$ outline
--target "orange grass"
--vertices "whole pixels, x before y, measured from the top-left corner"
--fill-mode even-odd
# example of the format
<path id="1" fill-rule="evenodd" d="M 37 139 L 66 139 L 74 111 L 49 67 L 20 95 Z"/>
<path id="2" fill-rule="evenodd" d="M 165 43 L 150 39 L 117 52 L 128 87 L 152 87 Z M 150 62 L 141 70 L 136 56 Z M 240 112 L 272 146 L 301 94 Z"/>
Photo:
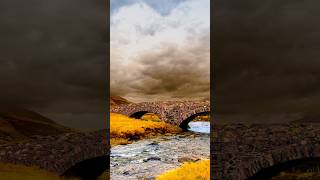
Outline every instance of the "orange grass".
<path id="1" fill-rule="evenodd" d="M 179 168 L 168 171 L 161 175 L 157 177 L 157 180 L 210 180 L 210 160 L 201 160 L 201 161 L 190 163 L 186 163 L 184 164 L 180 167 Z"/>
<path id="2" fill-rule="evenodd" d="M 119 114 L 111 113 L 110 116 L 110 141 L 111 145 L 125 144 L 129 143 L 133 140 L 137 140 L 142 138 L 151 137 L 160 134 L 173 133 L 177 133 L 181 132 L 181 129 L 177 127 L 168 124 L 164 122 L 160 122 L 140 120 L 127 117 L 127 116 Z"/>
<path id="3" fill-rule="evenodd" d="M 298 179 L 305 180 L 309 179 L 312 180 L 316 180 L 320 178 L 320 174 L 319 173 L 311 172 L 281 172 L 280 174 L 275 177 L 272 178 L 272 180 L 297 180 L 295 179 L 300 180 Z"/>
<path id="4" fill-rule="evenodd" d="M 280 173 L 276 176 L 271 179 L 274 180 L 279 180 L 296 179 L 310 179 L 315 180 L 320 179 L 320 166 L 317 166 L 308 168 L 304 171 L 300 170 L 285 171 Z"/>
<path id="5" fill-rule="evenodd" d="M 34 166 L 30 166 L 18 165 L 14 164 L 0 163 L 0 179 L 7 180 L 78 180 L 78 178 L 63 178 L 52 172 L 47 171 Z"/>
<path id="6" fill-rule="evenodd" d="M 210 115 L 199 115 L 201 116 L 197 116 L 193 121 L 210 121 Z"/>

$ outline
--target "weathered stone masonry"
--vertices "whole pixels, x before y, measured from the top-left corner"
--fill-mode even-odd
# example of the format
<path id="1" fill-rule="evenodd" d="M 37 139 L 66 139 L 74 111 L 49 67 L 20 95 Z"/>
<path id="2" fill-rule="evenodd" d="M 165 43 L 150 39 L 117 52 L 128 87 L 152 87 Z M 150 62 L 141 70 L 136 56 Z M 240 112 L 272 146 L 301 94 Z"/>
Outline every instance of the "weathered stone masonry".
<path id="1" fill-rule="evenodd" d="M 225 180 L 243 180 L 253 176 L 261 170 L 277 164 L 299 159 L 310 158 L 320 158 L 320 124 L 302 124 L 297 127 L 287 124 L 260 124 L 247 126 L 242 124 L 231 124 L 225 125 L 213 124 L 213 130 L 211 148 L 212 162 L 211 160 L 212 176 L 211 174 L 212 179 Z"/>
<path id="2" fill-rule="evenodd" d="M 15 144 L 8 144 L 0 145 L 0 161 L 3 162 L 33 166 L 37 166 L 46 170 L 52 171 L 57 173 L 61 175 L 67 170 L 76 164 L 82 161 L 93 158 L 103 156 L 109 154 L 108 148 L 108 144 L 106 138 L 107 132 L 105 129 L 100 131 L 93 132 L 87 133 L 70 133 L 62 135 L 56 136 L 44 136 L 34 137 L 32 140 Z"/>
<path id="3" fill-rule="evenodd" d="M 168 123 L 179 126 L 181 123 L 187 120 L 190 121 L 189 117 L 191 117 L 191 116 L 199 113 L 210 112 L 210 102 L 208 101 L 169 101 L 163 102 L 159 101 L 161 102 L 146 102 L 134 104 L 116 106 L 116 107 L 111 108 L 111 112 L 116 113 L 125 114 L 123 115 L 131 116 L 135 114 L 135 113 L 144 112 L 148 112 L 156 114 L 160 119 Z"/>

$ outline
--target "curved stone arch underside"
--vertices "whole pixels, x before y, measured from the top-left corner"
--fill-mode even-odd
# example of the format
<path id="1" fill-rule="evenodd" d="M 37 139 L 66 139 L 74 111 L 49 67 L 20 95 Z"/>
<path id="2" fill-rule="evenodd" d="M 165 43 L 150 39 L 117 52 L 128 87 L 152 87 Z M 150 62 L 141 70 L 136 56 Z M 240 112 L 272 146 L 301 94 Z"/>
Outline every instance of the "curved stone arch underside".
<path id="1" fill-rule="evenodd" d="M 305 163 L 315 164 L 320 165 L 320 144 L 311 144 L 301 145 L 292 145 L 265 153 L 259 158 L 253 160 L 243 161 L 239 166 L 236 173 L 235 179 L 259 180 L 270 179 L 275 176 L 282 171 L 288 170 L 298 165 Z"/>
<path id="2" fill-rule="evenodd" d="M 130 115 L 129 117 L 137 119 L 141 119 L 143 116 L 144 115 L 148 113 L 152 113 L 153 112 L 145 111 L 140 111 L 136 112 Z"/>
<path id="3" fill-rule="evenodd" d="M 123 114 L 129 116 L 140 117 L 147 112 L 156 114 L 160 119 L 164 121 L 173 125 L 180 126 L 185 120 L 189 121 L 191 116 L 193 116 L 196 114 L 206 113 L 210 112 L 210 101 L 160 101 L 158 102 L 145 102 L 141 103 L 124 105 L 118 106 L 111 108 L 111 113 L 118 113 Z"/>
<path id="4" fill-rule="evenodd" d="M 84 160 L 77 163 L 71 167 L 62 174 L 62 176 L 67 177 L 79 177 L 83 180 L 87 180 L 96 179 L 109 168 L 110 158 L 110 156 L 108 155 L 104 155 L 102 156 L 96 157 L 89 159 Z"/>
<path id="5" fill-rule="evenodd" d="M 208 111 L 198 111 L 200 112 L 191 113 L 193 114 L 189 115 L 189 117 L 185 119 L 180 123 L 179 127 L 183 129 L 188 129 L 189 125 L 188 127 L 188 124 L 197 117 L 202 115 L 206 115 L 211 113 Z"/>

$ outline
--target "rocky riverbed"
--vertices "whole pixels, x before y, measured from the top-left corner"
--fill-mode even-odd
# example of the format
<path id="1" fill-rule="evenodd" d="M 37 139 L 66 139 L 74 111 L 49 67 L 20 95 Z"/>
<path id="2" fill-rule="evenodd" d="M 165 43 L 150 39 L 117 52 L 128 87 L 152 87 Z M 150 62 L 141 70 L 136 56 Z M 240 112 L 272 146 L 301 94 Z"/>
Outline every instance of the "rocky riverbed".
<path id="1" fill-rule="evenodd" d="M 210 134 L 208 133 L 187 132 L 179 135 L 167 135 L 151 139 L 143 140 L 127 145 L 122 145 L 116 146 L 111 149 L 111 179 L 114 180 L 123 179 L 121 180 L 130 179 L 152 179 L 168 170 L 176 168 L 180 166 L 185 162 L 190 161 L 196 161 L 202 159 L 210 159 Z"/>

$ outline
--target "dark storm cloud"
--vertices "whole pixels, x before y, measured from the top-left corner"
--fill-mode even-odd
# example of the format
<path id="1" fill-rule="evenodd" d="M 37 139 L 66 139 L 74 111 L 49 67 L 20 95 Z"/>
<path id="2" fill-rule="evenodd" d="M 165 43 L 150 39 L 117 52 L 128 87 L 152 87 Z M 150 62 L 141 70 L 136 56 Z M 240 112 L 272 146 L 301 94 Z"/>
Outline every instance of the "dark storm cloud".
<path id="1" fill-rule="evenodd" d="M 273 0 L 265 1 L 243 0 L 245 1 L 226 0 L 214 2 L 214 33 L 213 37 L 214 61 L 215 106 L 216 116 L 221 118 L 229 116 L 236 120 L 247 120 L 266 121 L 271 118 L 275 121 L 283 121 L 299 119 L 304 117 L 319 118 L 320 114 L 317 108 L 320 104 L 320 38 L 320 26 L 319 22 L 320 13 L 318 9 L 320 2 L 308 0 L 304 1 L 292 0 L 279 1 Z"/>
<path id="2" fill-rule="evenodd" d="M 131 94 L 139 94 L 139 96 L 144 96 L 143 101 L 165 98 L 166 100 L 174 98 L 187 98 L 185 99 L 194 98 L 209 98 L 210 86 L 210 60 L 210 42 L 207 40 L 211 37 L 207 28 L 201 36 L 197 36 L 196 40 L 192 39 L 193 45 L 191 46 L 181 47 L 174 44 L 166 43 L 159 44 L 159 51 L 152 51 L 143 53 L 139 55 L 130 68 L 130 70 L 117 68 L 115 71 L 130 71 L 132 75 L 128 77 L 126 76 L 117 76 L 118 82 L 126 82 L 124 83 L 116 83 L 112 84 L 111 93 L 115 95 L 127 96 Z M 115 74 L 119 72 L 110 72 Z M 132 71 L 136 71 L 133 74 Z"/>
<path id="3" fill-rule="evenodd" d="M 141 70 L 141 77 L 137 78 L 144 80 L 141 83 L 133 85 L 134 88 L 138 89 L 148 95 L 167 93 L 172 94 L 173 97 L 198 97 L 209 96 L 210 87 L 209 70 L 208 66 L 209 64 L 209 55 L 204 53 L 209 50 L 209 46 L 205 46 L 205 41 L 201 47 L 192 48 L 187 50 L 179 51 L 177 47 L 167 45 L 166 49 L 159 53 L 152 53 L 143 55 L 139 61 L 143 67 Z"/>
<path id="4" fill-rule="evenodd" d="M 87 118 L 81 118 L 81 113 L 86 114 L 95 114 L 103 112 L 105 98 L 106 94 L 107 56 L 106 51 L 107 47 L 107 32 L 106 3 L 98 1 L 80 0 L 62 1 L 64 0 L 32 0 L 28 1 L 6 0 L 0 1 L 0 47 L 1 51 L 0 62 L 0 81 L 1 85 L 0 94 L 0 100 L 2 104 L 11 104 L 35 110 L 41 113 L 48 114 L 53 114 L 59 118 L 57 121 L 74 126 L 83 127 L 92 123 L 97 129 L 97 124 L 103 124 L 103 119 L 88 120 Z M 75 118 L 72 116 L 63 116 L 64 113 L 73 113 L 78 114 L 77 119 L 73 124 L 67 123 Z"/>

